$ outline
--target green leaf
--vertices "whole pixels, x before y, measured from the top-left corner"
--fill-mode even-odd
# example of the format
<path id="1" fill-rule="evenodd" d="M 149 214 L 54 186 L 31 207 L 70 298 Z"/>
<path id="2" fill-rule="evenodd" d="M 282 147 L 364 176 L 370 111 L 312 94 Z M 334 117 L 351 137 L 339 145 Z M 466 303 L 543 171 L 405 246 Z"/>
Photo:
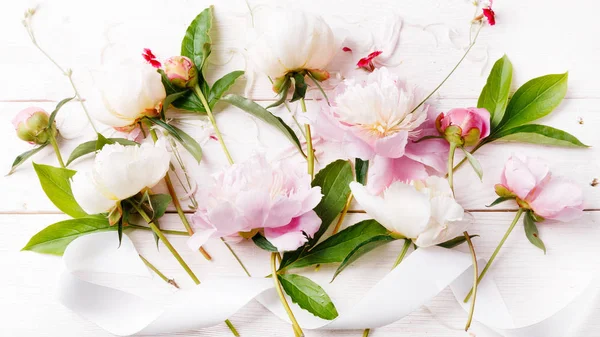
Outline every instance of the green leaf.
<path id="1" fill-rule="evenodd" d="M 192 137 L 186 133 L 182 130 L 174 126 L 170 126 L 177 134 L 175 138 L 179 141 L 190 154 L 195 158 L 199 164 L 202 159 L 203 153 L 202 149 L 199 143 Z"/>
<path id="2" fill-rule="evenodd" d="M 539 235 L 535 220 L 531 211 L 527 211 L 524 217 L 524 229 L 527 237 L 530 242 L 535 246 L 539 248 L 544 251 L 544 254 L 546 254 L 546 248 L 543 242 L 539 237 Z"/>
<path id="3" fill-rule="evenodd" d="M 112 142 L 101 134 L 99 132 L 97 135 L 97 140 L 95 146 L 95 150 L 98 151 L 102 149 L 105 145 L 110 144 L 114 144 L 113 140 Z"/>
<path id="4" fill-rule="evenodd" d="M 437 246 L 444 248 L 450 249 L 458 246 L 466 242 L 466 239 L 464 235 L 461 235 L 449 240 L 439 244 Z M 470 238 L 479 237 L 479 235 L 469 235 Z"/>
<path id="5" fill-rule="evenodd" d="M 492 130 L 499 124 L 503 117 L 506 110 L 511 87 L 513 67 L 510 61 L 506 55 L 496 61 L 488 77 L 486 85 L 483 88 L 478 101 L 477 107 L 486 109 L 490 112 L 491 118 L 491 126 Z"/>
<path id="6" fill-rule="evenodd" d="M 167 110 L 168 110 L 169 106 L 179 99 L 183 97 L 184 95 L 189 94 L 189 92 L 184 90 L 179 92 L 173 93 L 166 96 L 162 103 L 161 116 L 162 119 L 165 119 L 165 115 Z"/>
<path id="7" fill-rule="evenodd" d="M 212 87 L 208 96 L 209 107 L 212 109 L 215 105 L 221 98 L 233 85 L 238 78 L 244 74 L 244 71 L 234 71 L 225 75 L 214 83 Z"/>
<path id="8" fill-rule="evenodd" d="M 55 118 L 59 110 L 68 102 L 75 98 L 75 96 L 73 97 L 67 98 L 60 101 L 55 108 L 55 110 L 50 114 L 48 124 L 50 127 L 54 122 Z"/>
<path id="9" fill-rule="evenodd" d="M 81 236 L 93 233 L 116 229 L 110 226 L 108 220 L 104 217 L 94 216 L 92 217 L 84 217 L 76 219 L 71 219 L 58 222 L 47 227 L 33 236 L 22 250 L 33 251 L 45 254 L 62 255 L 65 249 L 72 241 Z"/>
<path id="10" fill-rule="evenodd" d="M 575 137 L 564 131 L 548 126 L 533 124 L 528 124 L 510 129 L 499 133 L 496 137 L 504 141 L 513 141 L 536 144 L 547 145 L 570 147 L 587 147 L 589 146 L 584 144 Z"/>
<path id="11" fill-rule="evenodd" d="M 510 100 L 505 114 L 496 131 L 508 130 L 536 120 L 547 115 L 555 109 L 561 102 L 566 95 L 568 78 L 568 73 L 547 75 L 530 80 L 517 90 Z"/>
<path id="12" fill-rule="evenodd" d="M 291 101 L 292 102 L 299 100 L 305 97 L 307 89 L 307 85 L 304 79 L 304 75 L 300 73 L 296 73 L 293 75 L 294 81 L 294 92 Z"/>
<path id="13" fill-rule="evenodd" d="M 152 220 L 160 219 L 165 213 L 169 205 L 172 201 L 171 195 L 165 194 L 154 194 L 149 196 L 150 204 L 153 211 Z"/>
<path id="14" fill-rule="evenodd" d="M 210 31 L 212 27 L 213 14 L 212 12 L 214 7 L 210 6 L 197 15 L 187 29 L 181 45 L 181 55 L 192 59 L 197 68 L 201 72 L 205 63 L 211 52 L 211 42 Z"/>
<path id="15" fill-rule="evenodd" d="M 515 198 L 513 197 L 498 197 L 497 199 L 493 201 L 490 205 L 486 205 L 486 207 L 492 207 L 509 200 L 513 200 Z"/>
<path id="16" fill-rule="evenodd" d="M 16 157 L 12 165 L 11 169 L 7 175 L 11 175 L 16 169 L 19 166 L 23 163 L 28 159 L 48 145 L 50 143 L 45 143 L 31 150 L 25 152 Z"/>
<path id="17" fill-rule="evenodd" d="M 313 209 L 322 220 L 321 227 L 309 242 L 310 246 L 314 245 L 320 238 L 331 224 L 341 212 L 346 204 L 350 191 L 349 183 L 353 181 L 353 174 L 351 165 L 348 161 L 342 160 L 338 160 L 329 164 L 315 175 L 312 184 L 313 187 L 320 186 L 323 197 L 318 205 Z"/>
<path id="18" fill-rule="evenodd" d="M 366 184 L 367 175 L 369 166 L 369 161 L 367 160 L 363 160 L 359 158 L 355 158 L 355 171 L 356 181 L 364 185 Z"/>
<path id="19" fill-rule="evenodd" d="M 367 240 L 362 242 L 351 251 L 344 259 L 333 275 L 331 282 L 333 282 L 338 275 L 347 267 L 354 262 L 359 258 L 365 254 L 376 248 L 388 243 L 397 240 L 388 234 L 385 234 L 372 237 Z"/>
<path id="20" fill-rule="evenodd" d="M 284 103 L 287 98 L 289 90 L 291 85 L 291 81 L 289 77 L 287 75 L 283 84 L 281 88 L 282 88 L 280 92 L 278 92 L 278 100 L 266 107 L 266 109 L 269 109 L 273 107 L 276 107 Z"/>
<path id="21" fill-rule="evenodd" d="M 375 237 L 386 235 L 390 232 L 376 221 L 371 219 L 362 221 L 347 228 L 328 238 L 294 261 L 289 261 L 285 265 L 285 254 L 281 264 L 280 269 L 287 269 L 300 268 L 317 264 L 336 263 L 342 262 L 349 254 L 363 243 L 368 241 Z"/>
<path id="22" fill-rule="evenodd" d="M 185 89 L 180 88 L 173 85 L 168 78 L 166 74 L 161 68 L 156 71 L 161 74 L 161 80 L 165 89 L 167 95 L 172 95 L 183 92 L 179 98 L 174 101 L 170 103 L 176 108 L 190 111 L 202 114 L 206 113 L 205 109 L 202 103 L 199 99 L 191 90 Z M 164 107 L 165 103 L 163 101 L 163 109 L 167 109 L 169 107 Z"/>
<path id="23" fill-rule="evenodd" d="M 78 218 L 87 216 L 87 214 L 77 203 L 72 193 L 70 179 L 75 175 L 76 171 L 68 169 L 58 168 L 52 166 L 33 163 L 33 165 L 43 190 L 47 196 L 58 209 L 70 216 L 74 218 Z"/>
<path id="24" fill-rule="evenodd" d="M 178 132 L 176 128 L 169 124 L 157 118 L 149 117 L 147 117 L 151 122 L 163 128 L 164 129 L 177 140 L 183 144 L 183 139 L 179 133 Z"/>
<path id="25" fill-rule="evenodd" d="M 97 140 L 85 142 L 79 145 L 74 149 L 70 155 L 66 164 L 68 166 L 72 162 L 80 157 L 97 151 L 99 143 L 104 142 L 104 144 L 111 144 L 118 143 L 125 146 L 134 145 L 140 145 L 134 141 L 129 140 L 124 138 L 106 138 L 102 136 L 104 139 L 104 141 L 100 141 L 100 133 Z"/>
<path id="26" fill-rule="evenodd" d="M 286 124 L 285 124 L 281 118 L 277 117 L 260 105 L 248 99 L 238 95 L 232 94 L 228 94 L 221 99 L 241 109 L 271 125 L 278 129 L 280 131 L 295 145 L 302 155 L 306 157 L 302 149 L 302 147 L 294 131 Z"/>
<path id="27" fill-rule="evenodd" d="M 478 160 L 469 152 L 463 148 L 461 147 L 468 161 L 480 179 L 481 181 L 483 178 L 483 170 Z"/>
<path id="28" fill-rule="evenodd" d="M 271 244 L 264 236 L 259 233 L 256 233 L 252 238 L 252 239 L 255 244 L 255 245 L 264 250 L 271 252 L 276 252 L 278 251 L 276 247 Z"/>
<path id="29" fill-rule="evenodd" d="M 286 274 L 277 276 L 285 292 L 289 295 L 293 302 L 297 304 L 303 309 L 322 319 L 331 320 L 335 319 L 339 315 L 332 301 L 323 288 L 308 278 L 297 274 Z"/>

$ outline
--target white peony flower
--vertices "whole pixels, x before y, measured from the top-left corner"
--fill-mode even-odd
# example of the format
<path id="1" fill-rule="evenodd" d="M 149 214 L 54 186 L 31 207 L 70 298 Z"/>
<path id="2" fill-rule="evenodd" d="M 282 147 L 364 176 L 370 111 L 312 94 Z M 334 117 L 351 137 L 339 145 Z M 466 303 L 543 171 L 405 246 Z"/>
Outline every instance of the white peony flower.
<path id="1" fill-rule="evenodd" d="M 417 246 L 424 247 L 436 245 L 460 235 L 464 230 L 464 222 L 460 222 L 464 216 L 464 210 L 455 200 L 447 180 L 436 176 L 431 176 L 423 181 L 415 181 L 411 184 L 406 184 L 399 181 L 392 184 L 379 196 L 370 194 L 364 186 L 354 181 L 350 185 L 354 197 L 367 213 L 390 231 L 413 240 Z"/>
<path id="2" fill-rule="evenodd" d="M 260 71 L 274 79 L 281 77 L 290 72 L 301 70 L 324 70 L 339 49 L 332 30 L 329 26 L 320 16 L 284 8 L 271 8 L 262 12 L 257 13 L 256 25 L 257 40 L 249 51 L 250 57 Z"/>
<path id="3" fill-rule="evenodd" d="M 99 73 L 95 74 L 94 78 L 99 88 L 100 97 L 105 109 L 102 113 L 95 116 L 100 122 L 116 128 L 122 128 L 134 125 L 144 116 L 158 116 L 163 101 L 166 96 L 166 92 L 161 81 L 161 76 L 151 65 L 141 62 L 128 61 L 114 65 L 108 65 Z"/>
<path id="4" fill-rule="evenodd" d="M 107 212 L 114 208 L 117 202 L 133 196 L 145 188 L 154 186 L 163 178 L 169 169 L 170 155 L 161 141 L 155 144 L 145 143 L 140 146 L 125 146 L 118 144 L 107 145 L 97 153 L 92 170 L 85 172 L 77 172 L 73 178 L 72 185 L 72 190 L 75 198 L 79 204 L 87 213 L 92 214 Z"/>

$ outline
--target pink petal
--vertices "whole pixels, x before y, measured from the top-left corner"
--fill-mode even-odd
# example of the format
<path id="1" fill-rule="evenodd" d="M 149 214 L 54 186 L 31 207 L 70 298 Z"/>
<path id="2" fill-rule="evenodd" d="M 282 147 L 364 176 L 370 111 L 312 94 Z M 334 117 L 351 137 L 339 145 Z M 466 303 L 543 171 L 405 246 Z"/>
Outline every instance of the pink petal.
<path id="1" fill-rule="evenodd" d="M 375 146 L 374 150 L 377 155 L 390 158 L 398 158 L 403 156 L 405 152 L 405 148 L 407 144 L 408 140 L 408 131 L 400 131 L 390 136 L 379 139 L 375 141 Z"/>
<path id="2" fill-rule="evenodd" d="M 395 159 L 376 156 L 370 163 L 367 182 L 367 187 L 370 193 L 377 195 L 382 192 L 394 182 L 397 181 L 408 182 L 412 180 L 419 180 L 427 178 L 428 174 L 424 165 L 407 157 L 395 158 Z"/>
<path id="3" fill-rule="evenodd" d="M 405 156 L 415 161 L 419 162 L 428 166 L 443 174 L 447 173 L 447 165 L 449 146 L 448 142 L 442 139 L 430 139 L 417 143 L 409 142 L 406 148 Z"/>
<path id="4" fill-rule="evenodd" d="M 553 178 L 542 187 L 540 192 L 534 200 L 528 201 L 535 213 L 545 218 L 562 221 L 569 221 L 581 216 L 583 208 L 583 194 L 578 185 L 562 178 Z"/>
<path id="5" fill-rule="evenodd" d="M 354 135 L 350 132 L 346 132 L 344 135 L 342 146 L 346 155 L 350 157 L 363 159 L 364 160 L 371 160 L 375 155 L 375 153 L 370 145 L 365 142 L 365 141 Z"/>
<path id="6" fill-rule="evenodd" d="M 295 250 L 304 244 L 308 240 L 306 236 L 312 237 L 318 230 L 321 224 L 321 220 L 313 210 L 299 217 L 294 218 L 288 225 L 275 228 L 265 228 L 264 232 L 267 239 L 280 251 L 291 251 Z"/>

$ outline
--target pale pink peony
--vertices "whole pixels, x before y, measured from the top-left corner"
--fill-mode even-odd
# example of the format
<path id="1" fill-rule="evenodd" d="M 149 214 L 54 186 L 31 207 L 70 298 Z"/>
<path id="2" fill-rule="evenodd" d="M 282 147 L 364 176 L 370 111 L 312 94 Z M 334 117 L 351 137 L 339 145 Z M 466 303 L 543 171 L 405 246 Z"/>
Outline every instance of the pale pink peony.
<path id="1" fill-rule="evenodd" d="M 211 186 L 200 190 L 198 199 L 200 206 L 192 218 L 196 232 L 187 243 L 191 249 L 198 249 L 209 237 L 226 237 L 240 239 L 242 234 L 247 237 L 262 229 L 265 237 L 280 251 L 292 251 L 303 245 L 320 228 L 321 220 L 313 210 L 322 198 L 320 187 L 311 187 L 311 177 L 298 167 L 288 167 L 285 162 L 269 164 L 263 155 L 254 155 L 246 161 L 232 165 L 214 176 Z"/>
<path id="2" fill-rule="evenodd" d="M 573 220 L 581 216 L 583 209 L 583 194 L 578 185 L 561 177 L 553 177 L 546 164 L 538 159 L 513 155 L 506 163 L 501 178 L 501 184 L 496 185 L 497 193 L 503 196 L 508 192 L 509 196 L 514 196 L 521 207 L 529 208 L 541 217 L 565 222 Z"/>
<path id="3" fill-rule="evenodd" d="M 373 161 L 369 171 L 368 186 L 372 193 L 379 193 L 394 181 L 409 181 L 426 177 L 430 168 L 441 173 L 445 173 L 448 150 L 447 141 L 440 139 L 430 139 L 414 143 L 425 136 L 433 136 L 438 135 L 435 125 L 436 113 L 428 105 L 417 106 L 423 98 L 412 88 L 403 83 L 396 75 L 390 73 L 387 68 L 382 67 L 366 75 L 353 79 L 348 79 L 339 87 L 331 107 L 325 106 L 313 119 L 311 123 L 314 127 L 315 134 L 329 141 L 339 142 L 346 155 L 351 158 L 359 158 Z"/>
<path id="4" fill-rule="evenodd" d="M 482 139 L 490 135 L 490 113 L 484 108 L 479 108 L 471 107 L 469 108 L 457 108 L 449 110 L 447 113 L 441 113 L 436 120 L 436 126 L 439 132 L 443 134 L 448 131 L 448 127 L 452 126 L 456 127 L 456 132 L 455 136 L 458 137 L 464 141 L 464 145 L 468 146 L 477 144 Z"/>

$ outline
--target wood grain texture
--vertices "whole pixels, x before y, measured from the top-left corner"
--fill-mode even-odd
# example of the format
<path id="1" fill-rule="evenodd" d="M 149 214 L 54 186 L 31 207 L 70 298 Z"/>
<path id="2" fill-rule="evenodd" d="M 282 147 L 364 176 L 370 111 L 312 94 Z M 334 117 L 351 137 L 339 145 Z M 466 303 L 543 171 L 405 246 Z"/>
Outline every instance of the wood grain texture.
<path id="1" fill-rule="evenodd" d="M 546 159 L 555 174 L 568 176 L 583 187 L 587 209 L 600 210 L 600 186 L 591 187 L 592 180 L 600 177 L 600 86 L 597 59 L 600 54 L 599 29 L 596 17 L 597 1 L 583 0 L 577 2 L 499 0 L 494 5 L 499 24 L 483 29 L 477 47 L 453 76 L 429 102 L 442 112 L 455 107 L 474 106 L 493 61 L 506 53 L 514 65 L 513 92 L 530 78 L 546 74 L 570 71 L 568 97 L 554 113 L 540 122 L 568 131 L 593 148 L 577 150 L 519 144 L 489 144 L 476 154 L 486 172 L 482 183 L 467 165 L 456 174 L 457 198 L 466 209 L 474 210 L 470 232 L 482 235 L 474 241 L 479 257 L 488 258 L 514 215 L 515 206 L 507 203 L 490 210 L 485 208 L 495 197 L 492 186 L 497 182 L 505 160 L 515 152 Z M 204 0 L 101 1 L 42 0 L 34 21 L 37 40 L 63 67 L 73 69 L 74 79 L 93 112 L 97 112 L 93 74 L 105 60 L 116 56 L 138 58 L 143 47 L 150 47 L 161 59 L 176 54 L 187 23 L 211 2 Z M 21 337 L 35 336 L 102 337 L 110 335 L 61 306 L 54 297 L 54 286 L 61 267 L 60 258 L 20 251 L 30 236 L 51 223 L 65 219 L 43 194 L 29 161 L 12 176 L 0 178 L 0 270 L 0 336 Z M 403 19 L 398 61 L 392 68 L 404 78 L 426 91 L 436 86 L 458 60 L 468 42 L 468 27 L 474 11 L 468 0 L 374 0 L 367 3 L 356 0 L 278 0 L 278 4 L 303 8 L 323 15 L 335 29 L 368 39 L 386 16 L 397 15 Z M 520 224 L 507 242 L 492 271 L 509 308 L 521 322 L 537 319 L 563 303 L 585 270 L 599 270 L 600 211 L 592 211 L 573 224 L 540 224 L 540 234 L 549 249 L 546 257 L 526 240 Z M 20 22 L 24 9 L 37 3 L 14 1 L 3 4 L 0 25 L 0 63 L 4 72 L 0 78 L 0 138 L 3 148 L 0 158 L 0 173 L 7 173 L 15 156 L 31 147 L 16 138 L 10 120 L 21 109 L 35 104 L 50 111 L 60 99 L 73 95 L 67 80 L 34 48 Z M 210 81 L 229 71 L 246 68 L 245 47 L 252 22 L 245 0 L 224 0 L 215 2 L 214 52 L 209 65 Z M 219 104 L 217 118 L 235 160 L 241 160 L 257 149 L 266 151 L 271 159 L 294 153 L 288 141 L 269 127 L 236 109 Z M 446 290 L 428 304 L 395 324 L 373 331 L 371 336 L 450 337 L 467 336 L 461 330 L 465 316 L 447 313 L 456 301 Z M 343 272 L 333 286 L 322 283 L 337 301 L 355 301 L 389 269 L 401 247 L 395 243 L 371 253 Z M 173 242 L 201 279 L 225 275 L 242 275 L 242 271 L 220 241 L 211 241 L 206 247 L 215 259 L 210 263 L 185 247 L 185 237 L 172 237 Z M 292 336 L 290 327 L 275 318 L 258 303 L 251 303 L 231 318 L 243 336 Z M 207 139 L 205 119 L 179 119 L 180 126 L 202 142 L 205 156 L 200 166 L 192 171 L 199 182 L 227 164 L 217 142 Z M 79 142 L 93 138 L 78 102 L 68 103 L 57 119 L 62 133 L 61 150 L 65 158 Z M 152 236 L 146 231 L 128 231 L 140 252 L 168 276 L 173 277 L 185 288 L 193 285 L 164 248 L 157 251 Z M 254 275 L 268 274 L 267 255 L 248 242 L 234 246 Z M 250 81 L 250 96 L 266 105 L 274 96 L 266 79 L 247 76 L 232 91 L 241 94 Z M 599 301 L 577 336 L 600 337 Z M 225 325 L 171 336 L 230 336 Z M 361 336 L 361 331 L 306 331 L 309 337 Z M 57 165 L 49 147 L 34 157 L 35 162 Z M 138 290 L 166 294 L 173 290 L 158 279 L 153 286 Z M 162 222 L 165 228 L 182 229 L 177 215 L 167 214 Z M 255 11 L 272 0 L 249 0 L 250 7 Z M 346 226 L 366 217 L 361 214 L 348 215 Z M 79 170 L 91 164 L 89 159 L 77 161 L 72 167 Z M 318 148 L 324 159 L 336 156 L 329 148 Z M 289 112 L 279 108 L 276 113 L 293 125 Z M 549 304 L 543 308 L 534 307 L 542 298 Z M 326 276 L 334 271 L 326 266 L 319 273 Z M 318 109 L 318 102 L 309 102 L 309 110 Z M 107 127 L 100 128 L 106 136 L 113 132 Z M 185 155 L 190 166 L 194 161 Z"/>

